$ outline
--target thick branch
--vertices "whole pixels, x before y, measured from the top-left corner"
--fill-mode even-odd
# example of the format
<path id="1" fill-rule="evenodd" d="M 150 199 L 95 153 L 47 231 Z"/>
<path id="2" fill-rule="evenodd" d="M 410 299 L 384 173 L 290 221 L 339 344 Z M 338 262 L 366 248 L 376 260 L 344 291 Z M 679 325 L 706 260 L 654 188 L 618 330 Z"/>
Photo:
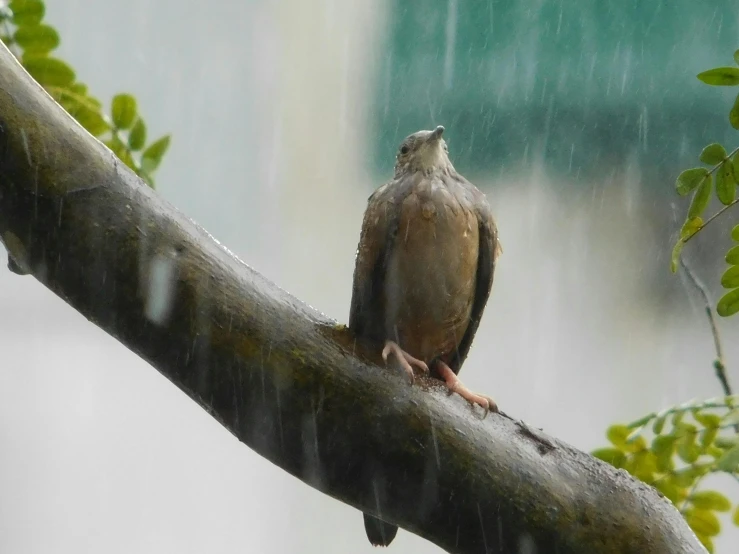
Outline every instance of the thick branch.
<path id="1" fill-rule="evenodd" d="M 478 417 L 464 403 L 433 386 L 409 387 L 402 377 L 377 366 L 351 338 L 346 329 L 327 320 L 247 267 L 140 181 L 60 109 L 18 65 L 7 50 L 0 47 L 0 234 L 13 259 L 13 268 L 29 272 L 85 316 L 144 358 L 258 453 L 315 488 L 353 506 L 382 517 L 424 537 L 451 552 L 516 552 L 527 543 L 539 552 L 626 553 L 695 553 L 704 551 L 677 511 L 651 488 L 573 448 L 503 416 Z M 358 512 L 357 541 L 365 541 Z"/>

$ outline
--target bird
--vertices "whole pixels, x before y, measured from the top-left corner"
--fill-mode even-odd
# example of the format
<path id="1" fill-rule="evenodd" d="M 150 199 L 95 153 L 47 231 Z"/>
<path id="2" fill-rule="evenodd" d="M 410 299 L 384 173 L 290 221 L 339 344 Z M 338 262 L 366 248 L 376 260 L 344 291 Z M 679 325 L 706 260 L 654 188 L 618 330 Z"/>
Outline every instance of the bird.
<path id="1" fill-rule="evenodd" d="M 456 171 L 449 158 L 447 144 L 442 137 L 445 128 L 440 125 L 431 130 L 421 130 L 406 137 L 398 147 L 393 178 L 372 193 L 365 209 L 356 256 L 348 327 L 356 339 L 378 347 L 386 364 L 391 356 L 413 385 L 416 371 L 443 381 L 451 393 L 457 393 L 473 405 L 481 406 L 485 414 L 499 411 L 492 398 L 471 391 L 456 377 L 467 356 L 491 292 L 496 261 L 502 251 L 490 205 L 482 192 Z M 374 546 L 388 546 L 396 536 L 397 527 L 365 513 L 364 524 L 368 539 Z"/>

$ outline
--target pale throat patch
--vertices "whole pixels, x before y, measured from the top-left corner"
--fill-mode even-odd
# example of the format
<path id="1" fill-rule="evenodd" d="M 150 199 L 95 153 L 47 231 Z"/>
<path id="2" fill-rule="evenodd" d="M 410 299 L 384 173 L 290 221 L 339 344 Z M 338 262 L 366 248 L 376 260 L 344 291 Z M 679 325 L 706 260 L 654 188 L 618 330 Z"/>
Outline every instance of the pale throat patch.
<path id="1" fill-rule="evenodd" d="M 442 167 L 448 164 L 447 157 L 441 142 L 434 144 L 422 144 L 415 156 L 419 168 L 425 170 L 434 167 Z"/>

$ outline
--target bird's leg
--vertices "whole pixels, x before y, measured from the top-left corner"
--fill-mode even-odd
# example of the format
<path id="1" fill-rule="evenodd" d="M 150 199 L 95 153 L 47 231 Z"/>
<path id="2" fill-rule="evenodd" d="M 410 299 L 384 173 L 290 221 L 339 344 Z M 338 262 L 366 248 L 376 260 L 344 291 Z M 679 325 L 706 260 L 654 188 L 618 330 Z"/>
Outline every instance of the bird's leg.
<path id="1" fill-rule="evenodd" d="M 429 369 L 426 363 L 412 356 L 400 348 L 398 344 L 392 341 L 387 340 L 382 351 L 383 360 L 387 363 L 388 356 L 392 353 L 398 361 L 402 368 L 406 371 L 409 376 L 411 384 L 413 384 L 415 377 L 413 367 L 414 366 L 418 368 L 424 373 L 428 373 Z"/>
<path id="2" fill-rule="evenodd" d="M 455 392 L 471 403 L 480 405 L 485 411 L 485 416 L 489 412 L 498 412 L 497 404 L 489 397 L 477 394 L 470 391 L 459 379 L 450 367 L 442 361 L 438 359 L 436 369 L 440 376 L 445 382 L 451 392 Z"/>

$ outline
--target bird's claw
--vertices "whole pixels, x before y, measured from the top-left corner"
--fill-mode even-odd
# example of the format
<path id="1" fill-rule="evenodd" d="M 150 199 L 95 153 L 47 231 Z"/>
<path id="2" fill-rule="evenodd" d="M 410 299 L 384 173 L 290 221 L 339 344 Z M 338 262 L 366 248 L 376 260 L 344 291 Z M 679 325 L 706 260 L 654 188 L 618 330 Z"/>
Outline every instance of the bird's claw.
<path id="1" fill-rule="evenodd" d="M 392 341 L 386 341 L 385 345 L 382 351 L 382 357 L 386 364 L 390 354 L 393 354 L 409 377 L 411 386 L 415 381 L 415 373 L 413 368 L 414 366 L 420 370 L 423 374 L 429 373 L 428 365 L 424 362 L 412 356 L 400 348 L 398 344 Z"/>
<path id="2" fill-rule="evenodd" d="M 479 405 L 484 409 L 483 419 L 485 419 L 490 412 L 498 413 L 499 410 L 495 401 L 491 398 L 487 396 L 474 393 L 465 387 L 456 375 L 446 363 L 439 361 L 437 367 L 449 390 L 449 394 L 456 393 L 466 400 L 472 405 Z"/>

